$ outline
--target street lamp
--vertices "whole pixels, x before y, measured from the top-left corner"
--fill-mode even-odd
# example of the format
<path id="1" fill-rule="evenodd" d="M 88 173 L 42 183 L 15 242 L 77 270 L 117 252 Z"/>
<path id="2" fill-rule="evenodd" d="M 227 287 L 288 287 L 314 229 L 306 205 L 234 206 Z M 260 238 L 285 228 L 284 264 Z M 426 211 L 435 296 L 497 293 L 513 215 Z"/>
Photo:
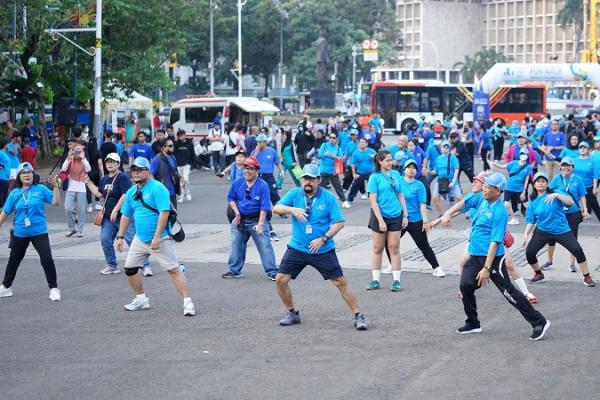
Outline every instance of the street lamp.
<path id="1" fill-rule="evenodd" d="M 210 74 L 209 78 L 210 82 L 210 92 L 214 94 L 214 38 L 213 17 L 213 13 L 218 7 L 216 0 L 210 0 L 210 6 L 209 4 L 210 10 Z"/>
<path id="2" fill-rule="evenodd" d="M 238 81 L 238 97 L 242 97 L 243 82 L 242 65 L 242 33 L 241 14 L 242 8 L 247 2 L 247 0 L 238 0 L 237 6 L 238 8 L 238 77 L 237 75 Z"/>
<path id="3" fill-rule="evenodd" d="M 283 23 L 285 18 L 286 20 L 289 16 L 289 14 L 286 10 L 279 8 L 280 0 L 272 0 L 274 5 L 276 6 L 280 14 L 280 58 L 278 66 L 278 72 L 279 94 L 279 108 L 283 110 L 283 71 L 282 73 L 283 67 Z"/>
<path id="4" fill-rule="evenodd" d="M 431 45 L 434 51 L 436 58 L 436 79 L 439 80 L 439 66 L 440 68 L 439 59 L 439 51 L 437 47 L 433 42 L 428 40 L 424 40 L 423 43 Z"/>

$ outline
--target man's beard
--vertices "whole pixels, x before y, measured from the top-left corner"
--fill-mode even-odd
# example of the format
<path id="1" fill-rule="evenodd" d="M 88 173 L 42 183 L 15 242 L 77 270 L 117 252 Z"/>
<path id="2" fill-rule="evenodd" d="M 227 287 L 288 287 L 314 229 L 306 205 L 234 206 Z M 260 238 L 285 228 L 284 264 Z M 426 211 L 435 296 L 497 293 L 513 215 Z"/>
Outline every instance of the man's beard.
<path id="1" fill-rule="evenodd" d="M 310 194 L 314 193 L 313 192 L 313 189 L 311 185 L 304 185 L 304 189 L 305 193 Z"/>

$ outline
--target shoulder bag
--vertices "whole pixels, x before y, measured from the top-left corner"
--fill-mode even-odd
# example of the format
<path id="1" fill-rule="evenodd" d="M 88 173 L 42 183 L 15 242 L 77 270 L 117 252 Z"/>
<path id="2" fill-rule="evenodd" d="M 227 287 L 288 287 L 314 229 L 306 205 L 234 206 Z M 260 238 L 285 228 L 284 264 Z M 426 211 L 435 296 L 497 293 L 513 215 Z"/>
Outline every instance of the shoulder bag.
<path id="1" fill-rule="evenodd" d="M 448 153 L 448 158 L 447 169 L 448 177 L 438 177 L 438 193 L 442 195 L 448 194 L 450 190 L 449 186 L 450 182 L 450 177 L 449 179 L 450 171 L 450 167 L 451 155 L 452 154 Z"/>
<path id="2" fill-rule="evenodd" d="M 95 214 L 94 224 L 97 226 L 101 226 L 103 221 L 104 217 L 106 202 L 110 193 L 111 192 L 115 182 L 120 173 L 121 172 L 118 172 L 113 179 L 110 187 L 107 191 L 104 197 L 104 203 L 102 209 L 98 211 L 96 215 Z"/>
<path id="3" fill-rule="evenodd" d="M 167 226 L 167 231 L 170 237 L 176 242 L 182 242 L 185 238 L 185 233 L 182 226 L 181 222 L 177 218 L 177 211 L 171 206 L 169 213 L 168 221 Z M 149 209 L 155 213 L 160 215 L 160 212 L 155 208 L 147 204 L 143 199 L 142 192 L 138 189 L 134 195 L 133 200 L 139 200 L 145 208 Z M 172 229 L 176 222 L 179 224 L 179 231 L 173 234 Z"/>

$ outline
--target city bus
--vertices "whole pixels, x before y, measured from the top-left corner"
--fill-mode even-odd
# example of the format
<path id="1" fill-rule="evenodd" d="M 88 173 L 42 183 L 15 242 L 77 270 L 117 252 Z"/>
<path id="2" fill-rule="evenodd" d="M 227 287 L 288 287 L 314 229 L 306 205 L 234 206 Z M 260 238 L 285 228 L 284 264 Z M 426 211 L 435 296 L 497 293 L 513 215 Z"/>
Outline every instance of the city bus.
<path id="1" fill-rule="evenodd" d="M 361 100 L 368 100 L 368 106 L 370 113 L 379 112 L 385 121 L 384 127 L 386 132 L 398 133 L 407 131 L 409 126 L 417 122 L 421 116 L 425 115 L 427 119 L 443 120 L 444 115 L 456 114 L 459 119 L 466 121 L 473 120 L 472 104 L 467 98 L 472 92 L 472 85 L 445 84 L 439 81 L 380 81 L 371 84 L 370 96 L 362 96 Z M 542 84 L 522 84 L 518 85 L 503 85 L 491 96 L 490 103 L 491 107 L 490 114 L 491 120 L 500 119 L 507 124 L 511 124 L 513 120 L 522 121 L 525 116 L 538 118 L 547 112 L 546 107 L 546 86 Z"/>

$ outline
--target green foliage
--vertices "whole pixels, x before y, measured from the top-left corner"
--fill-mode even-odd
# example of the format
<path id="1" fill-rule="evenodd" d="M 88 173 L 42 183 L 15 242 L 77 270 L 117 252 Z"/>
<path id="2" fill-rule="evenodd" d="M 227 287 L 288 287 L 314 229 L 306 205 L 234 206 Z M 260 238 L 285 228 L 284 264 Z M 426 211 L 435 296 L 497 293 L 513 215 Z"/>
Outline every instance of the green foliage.
<path id="1" fill-rule="evenodd" d="M 472 56 L 466 55 L 463 61 L 454 64 L 453 68 L 459 68 L 463 77 L 464 82 L 473 82 L 478 79 L 479 79 L 490 69 L 497 63 L 512 62 L 512 57 L 507 57 L 502 53 L 498 53 L 493 49 L 483 48 Z"/>

